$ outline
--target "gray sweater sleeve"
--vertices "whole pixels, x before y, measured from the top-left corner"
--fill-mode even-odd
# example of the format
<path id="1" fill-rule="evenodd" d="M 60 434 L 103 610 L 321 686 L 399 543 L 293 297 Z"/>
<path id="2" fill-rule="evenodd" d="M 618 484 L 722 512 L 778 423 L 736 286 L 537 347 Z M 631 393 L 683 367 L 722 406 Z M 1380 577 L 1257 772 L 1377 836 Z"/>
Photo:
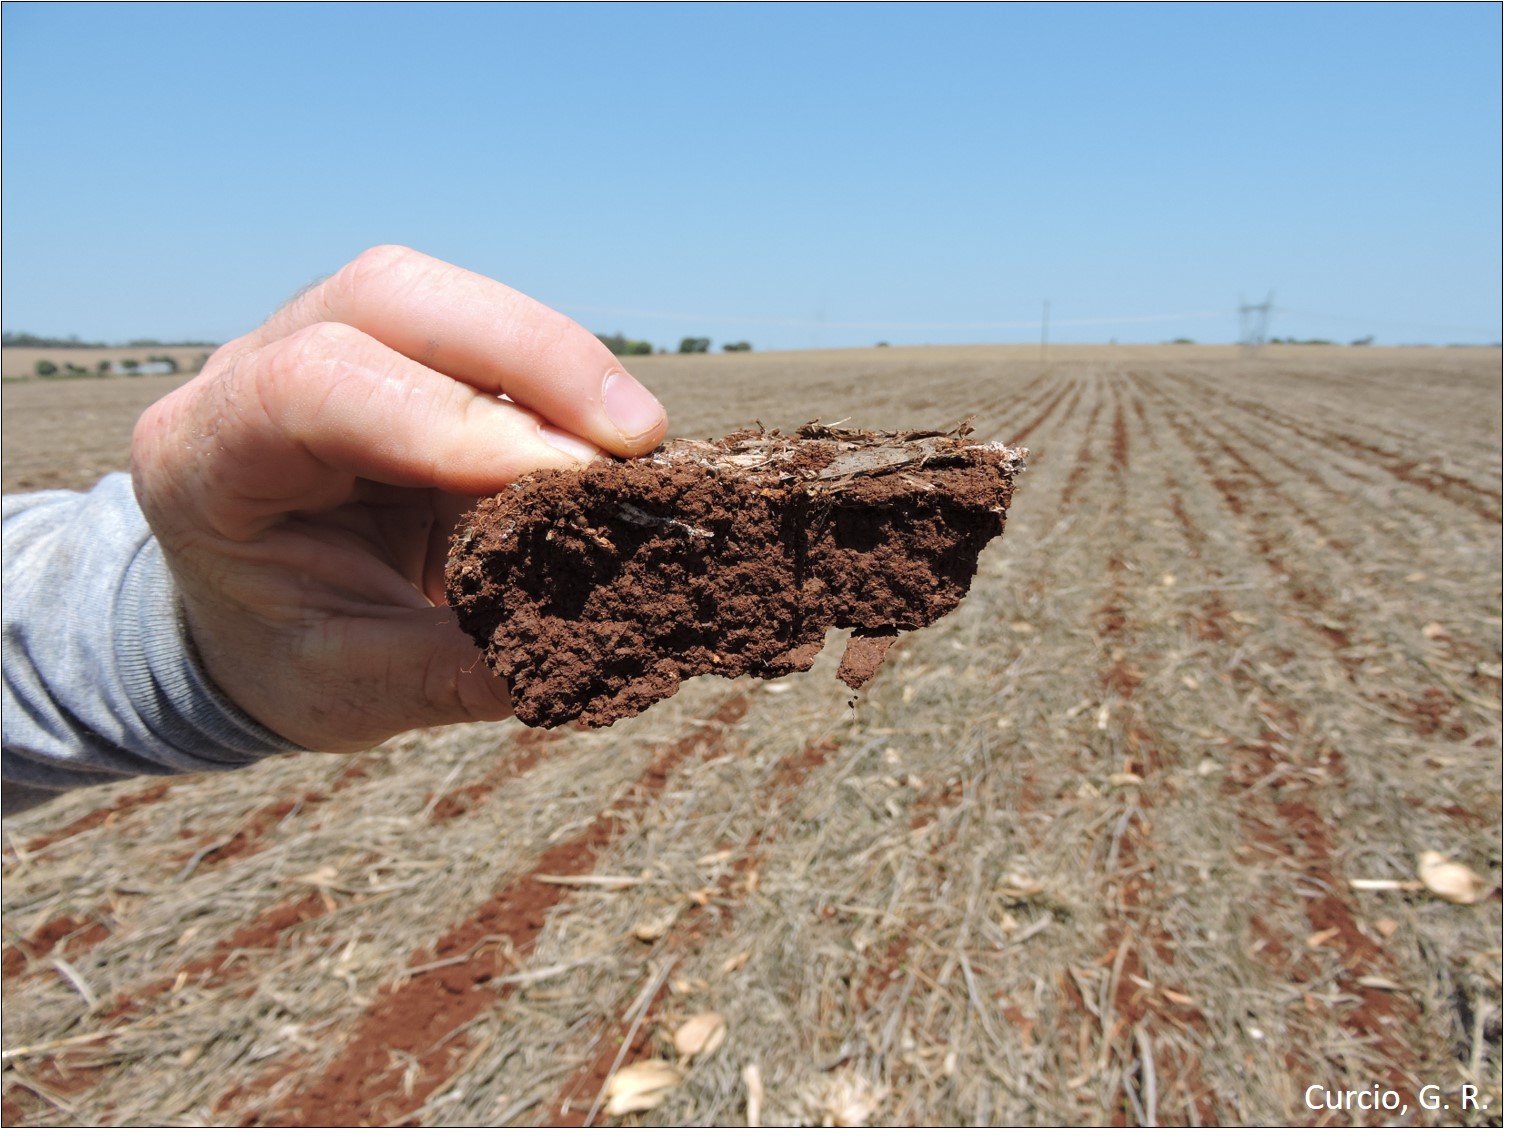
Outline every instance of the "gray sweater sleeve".
<path id="1" fill-rule="evenodd" d="M 3 744 L 4 812 L 8 815 L 71 788 L 133 776 L 234 769 L 266 755 L 300 748 L 251 720 L 222 695 L 200 667 L 187 636 L 175 586 L 159 547 L 139 509 L 128 475 L 108 475 L 89 493 L 49 491 L 3 498 Z"/>

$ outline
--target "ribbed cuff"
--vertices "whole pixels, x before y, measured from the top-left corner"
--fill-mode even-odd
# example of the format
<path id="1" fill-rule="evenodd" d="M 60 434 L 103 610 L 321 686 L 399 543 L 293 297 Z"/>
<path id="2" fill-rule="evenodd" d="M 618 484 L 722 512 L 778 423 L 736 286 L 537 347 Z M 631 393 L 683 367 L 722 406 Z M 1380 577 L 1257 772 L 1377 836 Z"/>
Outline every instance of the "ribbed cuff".
<path id="1" fill-rule="evenodd" d="M 134 709 L 167 747 L 206 766 L 238 766 L 270 754 L 302 749 L 250 717 L 228 699 L 205 672 L 193 647 L 179 595 L 158 543 L 150 538 L 135 556 L 124 577 L 118 604 L 119 633 L 118 656 L 124 685 Z"/>

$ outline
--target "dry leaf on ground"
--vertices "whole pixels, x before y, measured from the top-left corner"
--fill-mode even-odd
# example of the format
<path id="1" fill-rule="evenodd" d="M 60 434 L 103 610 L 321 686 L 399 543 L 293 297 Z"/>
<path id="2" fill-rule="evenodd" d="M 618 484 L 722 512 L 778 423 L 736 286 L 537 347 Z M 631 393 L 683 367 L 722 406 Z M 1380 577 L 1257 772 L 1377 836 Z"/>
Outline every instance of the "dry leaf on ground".
<path id="1" fill-rule="evenodd" d="M 711 1054 L 722 1044 L 726 1035 L 726 1020 L 716 1012 L 706 1011 L 693 1016 L 680 1026 L 673 1038 L 673 1045 L 678 1055 L 683 1059 Z"/>
<path id="2" fill-rule="evenodd" d="M 818 1108 L 820 1124 L 824 1126 L 855 1127 L 866 1125 L 882 1103 L 882 1092 L 866 1078 L 849 1071 L 836 1072 L 831 1082 L 821 1095 Z"/>
<path id="3" fill-rule="evenodd" d="M 1485 897 L 1487 885 L 1484 880 L 1467 867 L 1433 850 L 1427 850 L 1420 854 L 1418 862 L 1418 875 L 1423 884 L 1438 897 L 1462 904 L 1472 904 Z"/>
<path id="4" fill-rule="evenodd" d="M 628 1065 L 617 1072 L 610 1081 L 605 1109 L 606 1115 L 615 1117 L 656 1108 L 681 1082 L 681 1073 L 675 1066 L 663 1060 L 644 1060 Z"/>

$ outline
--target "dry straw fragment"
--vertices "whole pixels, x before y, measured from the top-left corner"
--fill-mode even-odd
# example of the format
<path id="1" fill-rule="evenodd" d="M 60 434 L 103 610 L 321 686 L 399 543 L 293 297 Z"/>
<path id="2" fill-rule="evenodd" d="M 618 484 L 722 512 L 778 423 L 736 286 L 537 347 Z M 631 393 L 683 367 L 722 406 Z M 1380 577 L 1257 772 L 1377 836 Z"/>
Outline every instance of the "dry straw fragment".
<path id="1" fill-rule="evenodd" d="M 757 1063 L 750 1063 L 743 1069 L 743 1077 L 746 1089 L 746 1122 L 749 1127 L 756 1128 L 761 1125 L 764 1096 L 764 1089 L 761 1072 Z"/>
<path id="2" fill-rule="evenodd" d="M 673 1046 L 682 1060 L 712 1054 L 726 1038 L 726 1021 L 718 1012 L 706 1011 L 693 1016 L 680 1026 L 673 1036 Z"/>
<path id="3" fill-rule="evenodd" d="M 1349 881 L 1350 887 L 1362 891 L 1400 891 L 1415 890 L 1421 886 L 1419 881 L 1410 881 L 1374 878 L 1354 878 Z"/>
<path id="4" fill-rule="evenodd" d="M 1420 854 L 1418 861 L 1418 877 L 1425 887 L 1439 897 L 1460 904 L 1473 904 L 1486 896 L 1487 883 L 1466 866 L 1451 860 L 1437 851 L 1427 850 Z"/>
<path id="5" fill-rule="evenodd" d="M 667 1061 L 654 1059 L 631 1064 L 618 1071 L 609 1082 L 605 1113 L 609 1116 L 617 1117 L 658 1107 L 681 1082 L 681 1072 Z"/>

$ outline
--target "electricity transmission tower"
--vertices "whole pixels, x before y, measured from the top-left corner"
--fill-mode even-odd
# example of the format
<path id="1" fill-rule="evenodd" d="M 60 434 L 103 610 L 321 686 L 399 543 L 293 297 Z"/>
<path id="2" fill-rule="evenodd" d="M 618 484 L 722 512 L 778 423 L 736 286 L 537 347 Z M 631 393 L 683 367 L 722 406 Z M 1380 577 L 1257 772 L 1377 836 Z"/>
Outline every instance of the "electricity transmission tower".
<path id="1" fill-rule="evenodd" d="M 1241 298 L 1239 309 L 1240 321 L 1240 343 L 1247 355 L 1253 353 L 1266 343 L 1271 311 L 1273 307 L 1273 290 L 1268 293 L 1264 302 L 1252 305 L 1248 304 Z"/>

